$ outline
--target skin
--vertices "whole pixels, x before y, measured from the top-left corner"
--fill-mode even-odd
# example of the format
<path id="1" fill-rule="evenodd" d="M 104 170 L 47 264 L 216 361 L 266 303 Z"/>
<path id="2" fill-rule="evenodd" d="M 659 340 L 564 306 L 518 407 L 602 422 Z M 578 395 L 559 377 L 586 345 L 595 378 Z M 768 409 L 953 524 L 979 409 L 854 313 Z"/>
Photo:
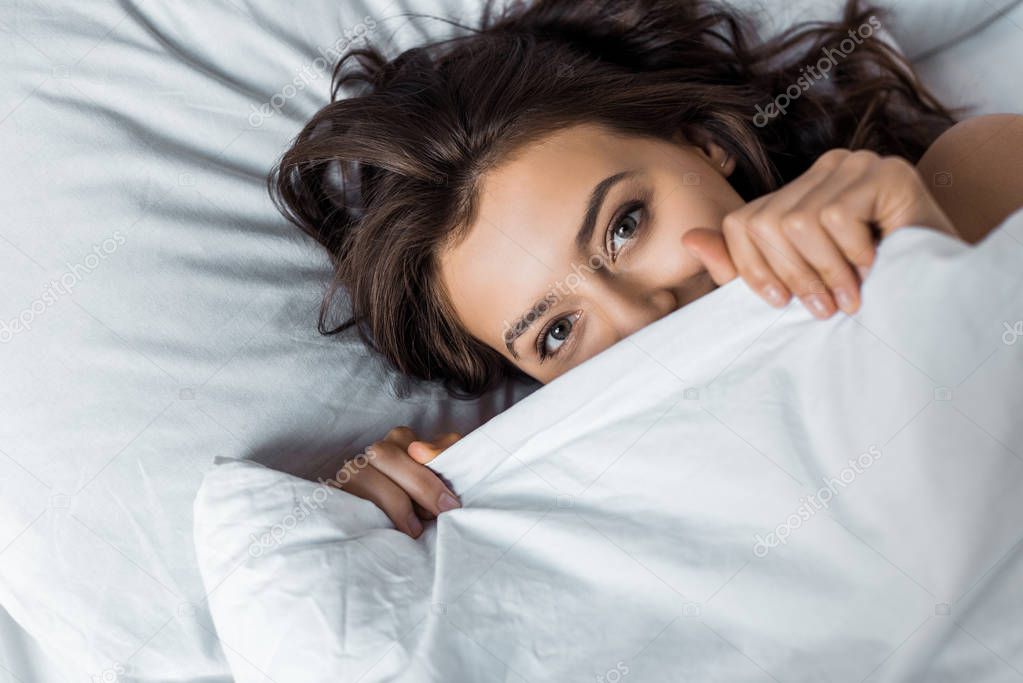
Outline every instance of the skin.
<path id="1" fill-rule="evenodd" d="M 720 226 L 726 215 L 745 204 L 726 179 L 735 166 L 716 145 L 708 153 L 696 147 L 652 139 L 622 137 L 595 126 L 583 125 L 557 132 L 490 173 L 483 185 L 478 217 L 466 238 L 441 256 L 441 278 L 457 314 L 469 332 L 541 382 L 545 383 L 619 340 L 714 289 L 714 283 L 700 260 L 681 245 L 681 237 L 692 228 Z M 607 229 L 622 204 L 635 198 L 638 191 L 651 193 L 648 223 L 657 226 L 644 232 L 640 249 L 638 238 L 612 255 L 605 244 Z M 586 202 L 595 185 L 612 174 L 635 169 L 642 174 L 636 179 L 618 183 L 608 193 L 591 236 L 583 246 L 575 242 Z M 552 359 L 542 360 L 535 347 L 540 329 L 547 321 L 578 313 L 573 335 Z M 506 331 L 552 289 L 558 301 L 507 349 Z M 592 272 L 577 269 L 600 261 L 607 265 Z"/>
<path id="2" fill-rule="evenodd" d="M 964 240 L 972 244 L 977 242 L 1023 204 L 1023 116 L 1014 114 L 995 114 L 967 119 L 948 130 L 936 140 L 917 165 L 919 173 Z"/>
<path id="3" fill-rule="evenodd" d="M 874 259 L 876 227 L 881 238 L 906 225 L 928 226 L 975 243 L 1023 203 L 1023 116 L 997 115 L 974 118 L 955 126 L 938 139 L 914 169 L 906 160 L 835 149 L 822 156 L 806 173 L 775 192 L 746 204 L 727 182 L 736 164 L 717 144 L 695 145 L 681 137 L 671 141 L 622 136 L 589 123 L 561 130 L 524 149 L 484 178 L 478 216 L 465 238 L 441 254 L 441 277 L 456 312 L 466 330 L 544 384 L 632 333 L 739 276 L 771 305 L 784 307 L 794 295 L 819 319 L 858 310 L 860 285 Z M 452 433 L 428 442 L 402 426 L 366 450 L 371 465 L 353 473 L 344 489 L 378 504 L 400 530 L 415 538 L 422 533 L 421 521 L 458 506 L 457 498 L 426 465 L 460 436 Z M 601 180 L 624 171 L 638 172 L 609 189 L 591 234 L 582 242 L 576 240 L 590 193 Z M 645 208 L 632 212 L 636 198 L 645 198 Z"/>

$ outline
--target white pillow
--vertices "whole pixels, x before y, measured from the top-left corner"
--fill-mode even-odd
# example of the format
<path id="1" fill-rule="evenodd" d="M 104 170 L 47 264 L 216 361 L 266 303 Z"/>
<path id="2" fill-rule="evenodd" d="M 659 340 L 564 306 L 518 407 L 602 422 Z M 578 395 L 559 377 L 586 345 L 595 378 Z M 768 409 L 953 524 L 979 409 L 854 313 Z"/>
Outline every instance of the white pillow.
<path id="1" fill-rule="evenodd" d="M 439 387 L 416 385 L 387 372 L 360 344 L 321 337 L 315 330 L 315 310 L 329 271 L 325 256 L 270 206 L 264 176 L 306 118 L 327 101 L 329 75 L 315 74 L 313 63 L 375 20 L 380 35 L 400 23 L 408 42 L 449 31 L 443 23 L 386 19 L 403 9 L 388 2 L 357 3 L 313 0 L 298 7 L 270 0 L 212 0 L 206 3 L 29 0 L 0 4 L 0 123 L 3 286 L 0 311 L 0 605 L 50 653 L 86 680 L 216 680 L 229 674 L 209 616 L 192 544 L 192 500 L 214 456 L 254 458 L 300 474 L 359 450 L 397 424 L 470 428 L 514 401 L 514 391 L 477 402 L 449 401 Z M 292 93 L 272 116 L 252 117 L 252 110 Z M 309 80 L 293 93 L 294 78 Z"/>
<path id="2" fill-rule="evenodd" d="M 973 114 L 1006 112 L 1023 113 L 1023 93 L 1018 68 L 1001 68 L 997 65 L 1023 65 L 1023 2 L 970 36 L 931 55 L 917 64 L 918 71 L 924 81 L 941 101 L 949 106 L 968 107 Z"/>
<path id="3" fill-rule="evenodd" d="M 1009 8 L 1019 5 L 1021 0 L 884 0 L 880 4 L 890 8 L 892 15 L 891 30 L 900 47 L 910 59 L 919 59 L 945 48 L 970 35 Z"/>
<path id="4" fill-rule="evenodd" d="M 911 59 L 916 59 L 943 48 L 968 35 L 1008 8 L 1019 4 L 1021 0 L 875 0 L 871 3 L 890 12 L 889 20 L 882 23 L 904 54 Z M 769 0 L 726 0 L 733 6 L 754 13 L 763 29 L 768 34 L 779 32 L 796 22 L 806 21 L 829 20 L 838 16 L 845 4 L 845 0 L 797 0 L 782 3 Z"/>

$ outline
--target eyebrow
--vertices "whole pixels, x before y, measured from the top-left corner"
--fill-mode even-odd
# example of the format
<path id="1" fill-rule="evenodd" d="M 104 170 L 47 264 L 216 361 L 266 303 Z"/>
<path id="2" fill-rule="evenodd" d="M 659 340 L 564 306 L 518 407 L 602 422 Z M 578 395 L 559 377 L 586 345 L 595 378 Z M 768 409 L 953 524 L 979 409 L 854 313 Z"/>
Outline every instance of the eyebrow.
<path id="1" fill-rule="evenodd" d="M 637 170 L 627 170 L 609 176 L 598 183 L 594 188 L 588 200 L 586 210 L 576 235 L 575 242 L 580 252 L 584 251 L 591 242 L 597 219 L 603 206 L 607 194 L 614 185 L 637 174 Z M 513 347 L 514 342 L 531 327 L 533 322 L 540 318 L 532 313 L 548 302 L 549 293 L 538 300 L 521 316 L 510 326 L 510 332 L 505 334 L 506 348 L 514 358 L 518 359 L 519 355 Z"/>

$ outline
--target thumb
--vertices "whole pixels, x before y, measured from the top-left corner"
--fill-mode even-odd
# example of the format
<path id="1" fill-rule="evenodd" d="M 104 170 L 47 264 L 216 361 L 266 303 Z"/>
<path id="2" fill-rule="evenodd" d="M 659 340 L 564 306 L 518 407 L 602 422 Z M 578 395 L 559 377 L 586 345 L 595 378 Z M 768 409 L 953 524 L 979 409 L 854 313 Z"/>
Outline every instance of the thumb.
<path id="1" fill-rule="evenodd" d="M 431 442 L 423 440 L 412 441 L 409 445 L 407 451 L 410 457 L 417 462 L 425 465 L 437 457 L 442 452 L 463 437 L 459 433 L 452 432 L 443 435 L 435 439 Z"/>
<path id="2" fill-rule="evenodd" d="M 695 228 L 686 232 L 681 238 L 683 246 L 696 258 L 701 262 L 717 285 L 722 285 L 736 278 L 737 272 L 729 253 L 723 235 L 718 231 L 707 228 Z"/>

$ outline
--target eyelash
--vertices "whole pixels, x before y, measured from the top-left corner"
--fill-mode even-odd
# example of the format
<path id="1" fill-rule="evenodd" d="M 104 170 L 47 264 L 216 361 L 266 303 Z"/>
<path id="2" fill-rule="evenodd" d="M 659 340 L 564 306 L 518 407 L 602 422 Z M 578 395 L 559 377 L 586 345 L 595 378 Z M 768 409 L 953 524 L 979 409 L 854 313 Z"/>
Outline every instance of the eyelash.
<path id="1" fill-rule="evenodd" d="M 574 311 L 574 312 L 551 319 L 541 330 L 537 337 L 536 348 L 539 360 L 541 364 L 548 359 L 557 356 L 567 346 L 572 344 L 575 338 L 577 326 L 583 317 L 581 311 Z M 577 316 L 573 323 L 569 338 L 554 352 L 546 352 L 546 345 L 547 336 L 556 324 L 573 315 Z"/>
<path id="2" fill-rule="evenodd" d="M 645 199 L 639 198 L 630 201 L 624 204 L 615 215 L 605 232 L 604 243 L 605 251 L 609 259 L 614 262 L 621 252 L 612 252 L 611 247 L 613 233 L 623 219 L 634 211 L 639 210 L 640 214 L 636 228 L 637 234 L 642 229 L 646 222 L 647 218 L 647 203 Z M 630 241 L 634 241 L 635 235 Z"/>
<path id="3" fill-rule="evenodd" d="M 641 211 L 636 230 L 641 230 L 647 219 L 647 201 L 641 198 L 637 198 L 624 203 L 614 217 L 605 232 L 604 244 L 606 254 L 613 263 L 621 252 L 612 252 L 610 248 L 613 233 L 622 219 L 638 209 Z M 576 337 L 576 326 L 582 318 L 581 312 L 577 312 L 568 315 L 579 314 L 573 326 L 569 339 L 553 352 L 546 352 L 546 343 L 547 337 L 553 327 L 568 316 L 563 315 L 549 321 L 541 330 L 537 337 L 535 345 L 540 363 L 558 355 Z"/>

